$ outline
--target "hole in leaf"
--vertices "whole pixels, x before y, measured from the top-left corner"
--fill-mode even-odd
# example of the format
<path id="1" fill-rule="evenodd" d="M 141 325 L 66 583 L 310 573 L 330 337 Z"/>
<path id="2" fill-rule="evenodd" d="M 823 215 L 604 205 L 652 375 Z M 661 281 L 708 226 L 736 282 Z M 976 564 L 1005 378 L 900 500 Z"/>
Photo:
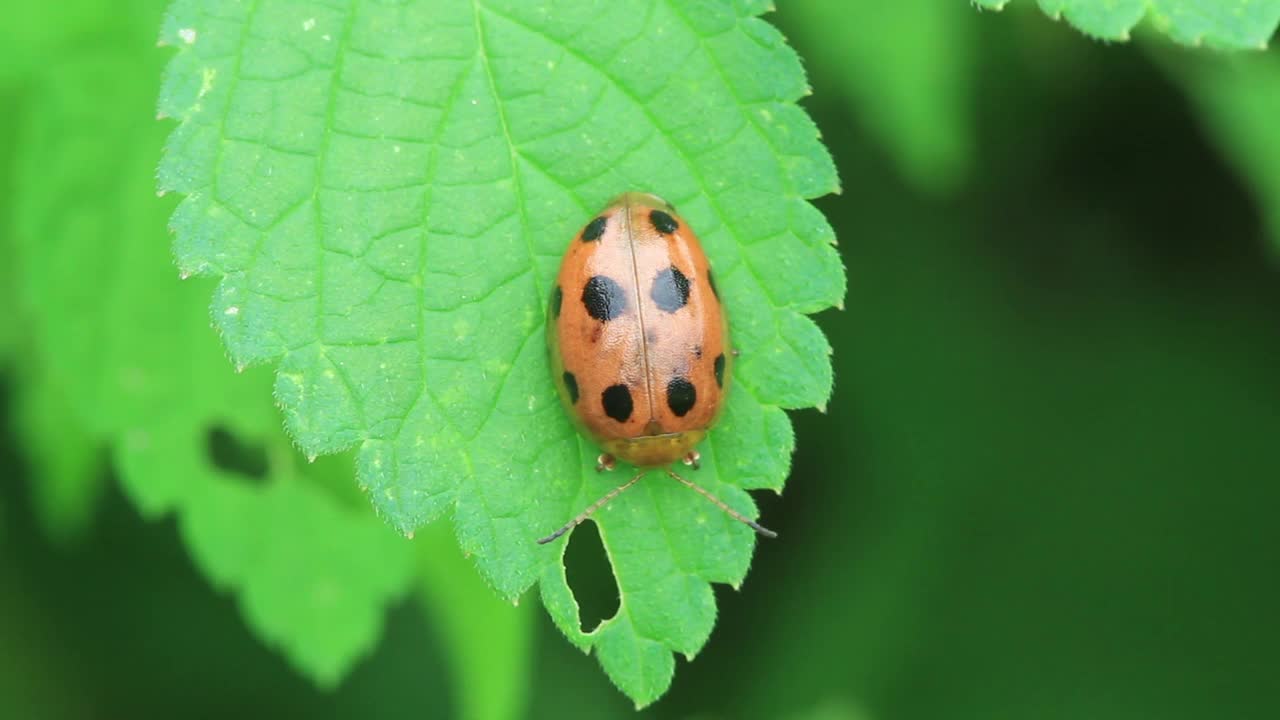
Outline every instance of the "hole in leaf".
<path id="1" fill-rule="evenodd" d="M 595 522 L 587 521 L 573 531 L 564 559 L 568 583 L 579 606 L 581 627 L 584 632 L 592 632 L 605 620 L 612 617 L 617 613 L 620 603 L 619 592 Z"/>
<path id="2" fill-rule="evenodd" d="M 219 469 L 239 475 L 249 480 L 260 481 L 266 478 L 268 470 L 267 454 L 263 446 L 242 442 L 235 434 L 220 426 L 215 426 L 208 431 L 206 441 L 206 449 L 210 463 Z"/>

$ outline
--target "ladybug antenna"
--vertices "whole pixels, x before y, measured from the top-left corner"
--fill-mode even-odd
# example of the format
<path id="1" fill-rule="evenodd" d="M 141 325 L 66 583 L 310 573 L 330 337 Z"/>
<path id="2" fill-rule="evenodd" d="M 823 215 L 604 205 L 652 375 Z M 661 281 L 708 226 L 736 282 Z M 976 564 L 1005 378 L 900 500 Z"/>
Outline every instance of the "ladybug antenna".
<path id="1" fill-rule="evenodd" d="M 668 468 L 666 472 L 669 476 L 697 492 L 717 506 L 731 517 L 748 526 L 761 536 L 769 538 L 777 538 L 777 533 L 762 526 L 731 508 L 724 502 L 696 484 L 682 477 Z"/>
<path id="2" fill-rule="evenodd" d="M 568 523 L 552 534 L 537 540 L 537 544 L 547 544 L 557 539 L 586 520 L 597 510 L 606 504 L 618 495 L 636 483 L 647 471 L 642 470 L 625 483 L 609 492 L 590 506 Z"/>

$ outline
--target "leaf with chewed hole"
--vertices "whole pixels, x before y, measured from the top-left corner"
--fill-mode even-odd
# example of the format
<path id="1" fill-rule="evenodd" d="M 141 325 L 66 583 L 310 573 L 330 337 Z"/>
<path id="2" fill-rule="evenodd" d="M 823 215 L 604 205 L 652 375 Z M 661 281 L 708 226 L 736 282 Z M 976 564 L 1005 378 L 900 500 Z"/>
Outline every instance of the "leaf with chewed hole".
<path id="1" fill-rule="evenodd" d="M 14 254 L 20 265 L 18 295 L 32 326 L 26 357 L 60 393 L 31 396 L 45 413 L 59 411 L 110 453 L 127 495 L 150 517 L 173 514 L 198 567 L 220 588 L 234 593 L 248 625 L 310 678 L 331 686 L 378 640 L 386 606 L 408 590 L 414 571 L 410 545 L 375 518 L 348 480 L 354 468 L 350 457 L 309 465 L 283 432 L 270 393 L 270 372 L 238 377 L 208 325 L 209 280 L 182 282 L 173 267 L 165 221 L 175 204 L 155 199 L 153 165 L 166 129 L 150 120 L 160 59 L 156 51 L 104 44 L 70 54 L 35 78 L 22 114 L 14 203 Z M 261 448 L 265 461 L 259 473 L 220 461 L 211 449 L 210 434 L 219 427 L 248 449 Z M 28 425 L 50 443 L 59 442 L 62 422 Z"/>
<path id="2" fill-rule="evenodd" d="M 1099 39 L 1127 41 L 1133 28 L 1146 19 L 1159 30 L 1181 44 L 1196 46 L 1204 45 L 1226 49 L 1265 49 L 1280 22 L 1280 0 L 1037 0 L 1043 12 L 1056 19 L 1062 18 L 1085 34 Z M 972 0 L 977 7 L 993 10 L 1002 10 L 1010 0 Z"/>
<path id="3" fill-rule="evenodd" d="M 577 436 L 556 397 L 547 367 L 543 312 L 561 254 L 578 229 L 612 196 L 630 189 L 656 192 L 674 203 L 700 235 L 717 272 L 740 356 L 724 422 L 703 444 L 699 482 L 747 515 L 756 515 L 747 488 L 781 489 L 795 440 L 783 409 L 824 405 L 833 386 L 828 343 L 808 314 L 840 304 L 846 283 L 830 226 L 808 200 L 837 189 L 835 170 L 808 116 L 794 102 L 808 91 L 799 60 L 774 28 L 759 18 L 762 2 L 457 0 L 329 3 L 177 1 L 172 7 L 161 40 L 179 49 L 166 73 L 160 111 L 179 120 L 159 170 L 161 188 L 185 195 L 172 220 L 181 269 L 217 278 L 212 314 L 235 364 L 276 363 L 276 391 L 290 431 L 306 453 L 324 454 L 357 447 L 358 480 L 380 513 L 404 533 L 449 514 L 461 546 L 499 593 L 514 599 L 538 581 L 551 617 L 575 644 L 596 650 L 611 679 L 640 706 L 668 689 L 677 651 L 691 658 L 706 643 L 715 619 L 712 582 L 741 584 L 750 560 L 754 536 L 694 493 L 661 476 L 650 477 L 596 515 L 622 599 L 617 615 L 583 634 L 561 560 L 565 544 L 534 544 L 621 480 L 594 471 L 596 448 Z"/>

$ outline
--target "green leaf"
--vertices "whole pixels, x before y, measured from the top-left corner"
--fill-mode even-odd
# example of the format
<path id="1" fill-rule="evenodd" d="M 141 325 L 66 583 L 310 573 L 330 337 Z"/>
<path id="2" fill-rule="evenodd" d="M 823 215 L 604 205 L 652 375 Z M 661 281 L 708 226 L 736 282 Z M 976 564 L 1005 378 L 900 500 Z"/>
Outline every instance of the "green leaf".
<path id="1" fill-rule="evenodd" d="M 10 219 L 13 179 L 8 171 L 16 148 L 16 124 L 14 118 L 15 111 L 0 114 L 0 257 L 9 258 L 8 262 L 0 263 L 0 303 L 14 311 L 0 313 L 0 379 L 9 367 L 17 349 L 22 322 L 20 315 L 15 287 L 17 275 Z M 20 94 L 0 89 L 0 106 L 16 110 L 20 102 Z"/>
<path id="2" fill-rule="evenodd" d="M 54 58 L 90 45 L 128 47 L 140 50 L 154 43 L 156 20 L 161 3 L 156 0 L 132 0 L 128 2 L 109 2 L 105 0 L 61 0 L 55 3 L 9 3 L 0 27 L 0 89 L 21 86 L 35 76 Z"/>
<path id="3" fill-rule="evenodd" d="M 75 542 L 88 530 L 103 487 L 104 469 L 102 443 L 83 428 L 62 388 L 45 374 L 32 367 L 17 374 L 14 385 L 13 430 L 26 463 L 33 509 L 46 535 L 56 543 L 69 544 Z"/>
<path id="4" fill-rule="evenodd" d="M 1274 242 L 1280 249 L 1280 134 L 1277 130 L 1277 120 L 1280 116 L 1280 59 L 1273 54 L 1243 57 L 1218 58 L 1192 63 L 1165 53 L 1155 53 L 1161 64 L 1188 93 L 1207 132 L 1251 188 L 1258 208 L 1268 225 Z"/>
<path id="5" fill-rule="evenodd" d="M 108 19 L 111 8 L 97 0 L 68 0 L 60 3 L 30 3 L 12 4 L 6 9 L 5 22 L 0 23 L 0 87 L 17 84 L 32 73 L 69 39 L 88 34 L 92 28 Z"/>
<path id="6" fill-rule="evenodd" d="M 462 720 L 488 720 L 525 717 L 531 679 L 532 616 L 527 605 L 515 608 L 495 595 L 474 572 L 474 567 L 462 557 L 451 534 L 441 522 L 426 528 L 415 537 L 421 574 L 420 595 L 425 612 L 437 629 L 453 661 L 453 682 L 458 700 L 458 717 Z"/>
<path id="7" fill-rule="evenodd" d="M 155 199 L 152 167 L 166 129 L 150 120 L 160 53 L 106 49 L 80 51 L 41 74 L 23 117 L 14 212 L 16 250 L 22 265 L 20 294 L 33 322 L 31 358 L 63 393 L 77 424 L 110 449 L 126 492 L 148 516 L 174 513 L 195 561 L 217 586 L 235 593 L 249 626 L 268 644 L 281 650 L 299 669 L 322 684 L 333 685 L 378 639 L 385 607 L 405 591 L 415 569 L 409 545 L 378 521 L 350 487 L 351 460 L 307 464 L 283 433 L 271 398 L 269 373 L 237 378 L 208 326 L 208 283 L 181 282 L 172 264 L 164 222 L 174 204 Z M 218 459 L 210 443 L 219 428 L 241 446 L 244 458 Z M 31 429 L 56 434 L 55 426 Z"/>
<path id="8" fill-rule="evenodd" d="M 890 3 L 849 2 L 845 0 L 806 0 L 784 4 L 780 17 L 809 50 L 808 62 L 815 68 L 820 91 L 823 78 L 843 96 L 849 113 L 862 122 L 868 132 L 890 152 L 900 171 L 913 184 L 926 191 L 943 192 L 953 189 L 965 178 L 972 160 L 974 131 L 970 105 L 974 16 L 963 4 L 930 0 L 900 0 Z"/>
<path id="9" fill-rule="evenodd" d="M 807 314 L 841 303 L 845 281 L 827 221 L 806 200 L 836 189 L 835 170 L 807 115 L 793 103 L 807 91 L 799 60 L 752 2 L 447 0 L 388 5 L 361 0 L 338 6 L 261 1 L 231 7 L 208 0 L 181 0 L 173 5 L 161 39 L 179 49 L 166 74 L 160 111 L 179 120 L 160 168 L 160 186 L 186 195 L 172 220 L 182 270 L 218 277 L 212 313 L 235 364 L 278 363 L 275 391 L 292 434 L 306 453 L 320 454 L 358 447 L 358 479 L 380 513 L 404 533 L 451 512 L 460 545 L 500 594 L 515 598 L 537 580 L 556 624 L 580 647 L 595 647 L 609 676 L 641 706 L 669 687 L 675 650 L 691 658 L 707 641 L 716 615 L 710 582 L 742 583 L 754 542 L 751 533 L 681 486 L 652 477 L 597 515 L 623 600 L 618 616 L 583 634 L 561 564 L 565 543 L 542 547 L 533 543 L 621 480 L 594 472 L 595 447 L 578 438 L 559 405 L 547 370 L 543 312 L 560 256 L 575 231 L 610 197 L 629 188 L 657 192 L 675 203 L 701 236 L 723 285 L 740 359 L 725 422 L 704 445 L 700 483 L 746 513 L 756 514 L 745 488 L 781 488 L 794 440 L 783 409 L 825 404 L 832 382 L 828 343 Z"/>
<path id="10" fill-rule="evenodd" d="M 1144 18 L 1149 18 L 1153 26 L 1179 43 L 1195 46 L 1205 45 L 1228 49 L 1265 49 L 1280 22 L 1280 0 L 1038 0 L 1041 9 L 1055 19 L 1065 18 L 1070 24 L 1086 34 L 1104 40 L 1127 41 L 1133 28 Z M 972 0 L 980 8 L 1001 10 L 1010 0 Z"/>

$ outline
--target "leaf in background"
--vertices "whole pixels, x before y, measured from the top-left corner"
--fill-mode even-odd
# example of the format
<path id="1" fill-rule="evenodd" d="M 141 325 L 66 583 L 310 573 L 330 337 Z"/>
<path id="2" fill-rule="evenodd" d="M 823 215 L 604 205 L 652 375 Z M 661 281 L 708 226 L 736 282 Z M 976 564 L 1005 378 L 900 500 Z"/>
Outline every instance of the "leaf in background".
<path id="1" fill-rule="evenodd" d="M 1127 41 L 1133 28 L 1145 17 L 1149 17 L 1155 27 L 1179 43 L 1196 46 L 1203 45 L 1227 49 L 1265 49 L 1280 20 L 1280 0 L 1038 0 L 1041 9 L 1055 19 L 1065 17 L 1070 24 L 1086 34 L 1100 39 Z M 972 0 L 980 8 L 1001 10 L 1010 0 Z"/>
<path id="2" fill-rule="evenodd" d="M 56 543 L 69 544 L 79 540 L 89 527 L 103 488 L 105 476 L 102 442 L 84 429 L 63 390 L 44 373 L 32 367 L 30 361 L 17 363 L 22 369 L 13 376 L 12 431 L 26 460 L 34 512 L 46 535 Z"/>
<path id="3" fill-rule="evenodd" d="M 14 112 L 0 115 L 0 257 L 6 258 L 6 262 L 0 262 L 0 306 L 12 309 L 8 312 L 0 313 L 0 380 L 11 367 L 13 357 L 16 353 L 21 323 L 15 289 L 17 274 L 16 270 L 10 218 L 12 190 L 12 179 L 8 171 L 15 146 L 15 125 L 12 117 Z M 0 107 L 18 108 L 18 101 L 16 95 L 0 91 Z"/>
<path id="4" fill-rule="evenodd" d="M 384 607 L 406 590 L 413 571 L 411 549 L 357 502 L 353 508 L 321 484 L 328 475 L 350 476 L 351 466 L 338 461 L 299 468 L 300 458 L 280 429 L 265 372 L 252 379 L 236 377 L 208 326 L 208 285 L 180 282 L 173 267 L 163 224 L 173 205 L 154 198 L 152 165 L 165 134 L 152 109 L 159 52 L 147 64 L 124 51 L 85 51 L 50 68 L 39 79 L 23 120 L 14 215 L 24 303 L 33 324 L 32 357 L 64 395 L 81 426 L 113 451 L 124 488 L 148 516 L 174 512 L 196 562 L 217 585 L 235 592 L 247 620 L 257 634 L 321 684 L 333 684 L 379 637 Z M 239 442 L 266 448 L 262 475 L 220 467 L 211 453 L 210 433 L 221 427 Z"/>
<path id="5" fill-rule="evenodd" d="M 13 3 L 6 7 L 5 20 L 0 26 L 0 87 L 19 84 L 30 76 L 71 38 L 87 36 L 109 19 L 113 11 L 121 11 L 99 0 L 67 0 L 57 3 Z M 129 4 L 124 6 L 127 13 Z"/>
<path id="6" fill-rule="evenodd" d="M 471 563 L 462 557 L 450 532 L 441 522 L 424 528 L 415 539 L 418 552 L 423 605 L 453 660 L 453 678 L 461 720 L 482 720 L 525 717 L 532 674 L 530 666 L 532 618 L 528 604 L 515 608 L 500 598 L 477 576 Z"/>
<path id="7" fill-rule="evenodd" d="M 562 252 L 579 227 L 610 197 L 629 188 L 654 191 L 673 201 L 701 235 L 718 272 L 742 356 L 724 424 L 703 446 L 702 484 L 748 514 L 755 514 L 745 488 L 781 488 L 794 442 L 783 409 L 825 404 L 832 382 L 827 340 L 806 315 L 840 303 L 845 281 L 827 221 L 806 200 L 836 189 L 835 171 L 807 115 L 793 104 L 807 90 L 798 59 L 772 27 L 750 15 L 760 3 L 523 1 L 356 2 L 340 7 L 266 1 L 242 5 L 184 0 L 173 5 L 162 39 L 179 49 L 166 74 L 160 110 L 179 120 L 160 168 L 160 187 L 186 195 L 174 216 L 177 256 L 184 271 L 218 277 L 212 313 L 236 364 L 278 362 L 276 388 L 290 431 L 308 454 L 359 448 L 358 481 L 388 521 L 407 533 L 451 510 L 460 544 L 500 593 L 514 598 L 540 578 L 544 600 L 557 625 L 581 648 L 596 647 L 606 672 L 639 705 L 650 703 L 670 686 L 674 650 L 691 657 L 706 643 L 715 618 L 711 582 L 742 583 L 754 541 L 750 532 L 677 484 L 651 478 L 597 516 L 622 597 L 619 613 L 592 633 L 583 633 L 561 563 L 565 543 L 542 548 L 533 542 L 620 481 L 594 472 L 595 448 L 579 439 L 559 406 L 548 374 L 543 335 L 545 302 Z"/>
<path id="8" fill-rule="evenodd" d="M 779 18 L 809 48 L 808 63 L 822 67 L 836 90 L 841 91 L 850 113 L 861 120 L 869 132 L 891 152 L 901 174 L 924 191 L 945 192 L 960 183 L 969 170 L 973 151 L 973 132 L 970 103 L 973 14 L 963 4 L 930 0 L 900 0 L 890 3 L 849 2 L 845 0 L 797 0 L 783 5 Z"/>
<path id="9" fill-rule="evenodd" d="M 1280 111 L 1280 59 L 1273 53 L 1256 56 L 1202 59 L 1198 62 L 1189 62 L 1170 53 L 1157 52 L 1155 56 L 1173 79 L 1185 89 L 1197 108 L 1199 117 L 1208 133 L 1250 186 L 1260 212 L 1268 224 L 1274 242 L 1280 247 Z"/>

